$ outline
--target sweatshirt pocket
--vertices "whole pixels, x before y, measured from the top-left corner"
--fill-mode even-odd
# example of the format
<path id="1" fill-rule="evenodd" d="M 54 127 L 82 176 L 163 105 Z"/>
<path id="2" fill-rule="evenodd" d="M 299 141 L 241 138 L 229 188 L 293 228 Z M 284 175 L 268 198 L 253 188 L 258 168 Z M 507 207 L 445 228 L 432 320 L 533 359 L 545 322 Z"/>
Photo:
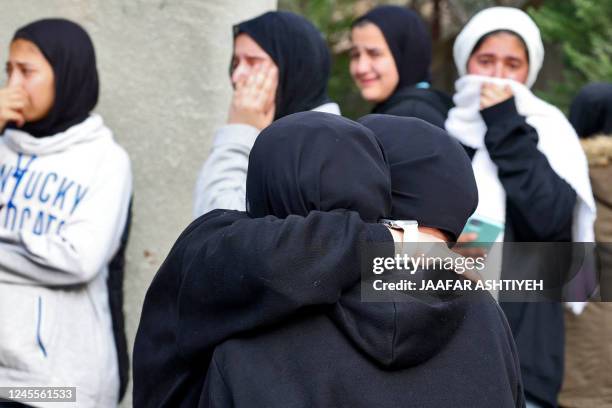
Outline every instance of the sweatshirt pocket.
<path id="1" fill-rule="evenodd" d="M 49 370 L 49 341 L 51 337 L 51 321 L 54 314 L 53 306 L 55 301 L 51 292 L 43 288 L 4 284 L 0 284 L 0 364 L 3 368 L 36 374 L 47 375 Z"/>

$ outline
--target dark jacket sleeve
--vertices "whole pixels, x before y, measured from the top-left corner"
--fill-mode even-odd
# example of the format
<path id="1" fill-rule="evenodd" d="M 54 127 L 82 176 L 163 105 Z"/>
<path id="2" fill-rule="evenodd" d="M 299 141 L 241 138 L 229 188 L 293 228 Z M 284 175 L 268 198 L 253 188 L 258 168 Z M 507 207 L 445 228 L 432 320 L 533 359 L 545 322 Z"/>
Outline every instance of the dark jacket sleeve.
<path id="1" fill-rule="evenodd" d="M 231 336 L 267 325 L 275 324 L 308 306 L 335 304 L 343 291 L 354 285 L 360 278 L 361 260 L 359 254 L 365 242 L 392 242 L 392 236 L 384 226 L 365 223 L 355 212 L 314 212 L 306 217 L 290 216 L 285 219 L 270 217 L 238 220 L 209 237 L 202 243 L 194 241 L 193 247 L 186 250 L 183 260 L 184 274 L 178 298 L 178 343 L 182 356 L 187 359 L 200 355 Z"/>
<path id="2" fill-rule="evenodd" d="M 226 383 L 224 379 L 223 374 L 215 358 L 213 357 L 207 374 L 200 400 L 198 404 L 198 408 L 230 408 L 234 407 L 231 390 Z"/>
<path id="3" fill-rule="evenodd" d="M 517 112 L 514 97 L 510 99 L 481 111 L 481 115 L 487 126 L 487 132 L 485 136 L 485 143 L 491 158 L 498 167 L 498 176 L 507 194 L 507 218 L 511 220 L 513 241 L 571 241 L 572 218 L 577 195 L 568 183 L 555 173 L 544 154 L 537 149 L 538 135 L 535 129 L 526 123 L 526 119 Z"/>
<path id="4" fill-rule="evenodd" d="M 124 283 L 126 250 L 128 242 L 132 218 L 132 199 L 130 202 L 126 221 L 120 242 L 120 246 L 108 266 L 107 284 L 109 301 L 109 307 L 111 314 L 114 339 L 117 355 L 119 374 L 119 403 L 125 395 L 129 378 L 129 359 L 128 348 L 125 330 L 125 319 L 123 310 L 124 298 Z"/>
<path id="5" fill-rule="evenodd" d="M 406 117 L 413 117 L 421 119 L 442 129 L 445 129 L 445 124 L 446 116 L 426 102 L 413 98 L 404 100 L 388 109 L 383 113 L 387 114 Z"/>
<path id="6" fill-rule="evenodd" d="M 273 324 L 309 305 L 323 305 L 335 302 L 342 291 L 357 282 L 360 276 L 360 250 L 362 244 L 370 242 L 392 242 L 392 236 L 383 225 L 364 223 L 355 212 L 312 212 L 306 217 L 290 216 L 284 220 L 273 217 L 251 219 L 241 211 L 214 210 L 195 220 L 180 236 L 154 278 L 147 292 L 135 341 L 133 359 L 134 374 L 133 407 L 194 407 L 199 399 L 214 348 L 224 340 L 262 326 Z"/>

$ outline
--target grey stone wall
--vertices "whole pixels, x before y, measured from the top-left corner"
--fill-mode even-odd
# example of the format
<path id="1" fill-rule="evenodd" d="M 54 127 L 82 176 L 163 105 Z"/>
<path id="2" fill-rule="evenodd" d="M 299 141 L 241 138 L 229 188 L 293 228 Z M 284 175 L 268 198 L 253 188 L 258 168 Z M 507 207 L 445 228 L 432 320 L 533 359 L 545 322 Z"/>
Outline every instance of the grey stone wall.
<path id="1" fill-rule="evenodd" d="M 197 172 L 208 152 L 213 129 L 226 119 L 231 90 L 228 74 L 232 38 L 231 25 L 276 7 L 276 0 L 220 0 L 216 1 L 182 0 L 2 0 L 0 18 L 0 61 L 6 61 L 8 45 L 13 33 L 19 27 L 41 17 L 66 17 L 81 23 L 91 35 L 96 48 L 101 85 L 101 97 L 97 109 L 131 157 L 134 175 L 134 200 L 132 232 L 128 252 L 128 265 L 125 287 L 127 326 L 130 348 L 133 343 L 145 292 L 155 272 L 178 235 L 191 220 L 193 189 Z M 132 406 L 129 394 L 122 406 Z"/>

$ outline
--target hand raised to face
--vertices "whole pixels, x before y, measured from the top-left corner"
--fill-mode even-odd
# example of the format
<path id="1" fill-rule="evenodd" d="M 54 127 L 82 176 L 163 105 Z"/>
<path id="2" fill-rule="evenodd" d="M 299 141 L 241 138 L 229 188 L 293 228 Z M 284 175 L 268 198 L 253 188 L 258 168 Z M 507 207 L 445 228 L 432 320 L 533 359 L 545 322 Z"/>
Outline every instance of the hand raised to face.
<path id="1" fill-rule="evenodd" d="M 266 61 L 257 65 L 251 70 L 249 74 L 241 78 L 236 82 L 228 119 L 228 123 L 233 124 L 247 124 L 262 129 L 268 126 L 273 120 L 275 111 L 275 100 L 278 81 L 278 69 L 274 64 Z"/>
<path id="2" fill-rule="evenodd" d="M 480 109 L 482 110 L 492 106 L 500 103 L 512 97 L 513 92 L 509 85 L 503 86 L 491 83 L 484 83 L 481 88 L 480 99 Z"/>
<path id="3" fill-rule="evenodd" d="M 0 90 L 0 128 L 3 128 L 7 122 L 15 122 L 18 127 L 22 127 L 25 122 L 25 118 L 23 114 L 23 109 L 27 106 L 28 97 L 26 91 L 19 87 L 7 87 Z"/>

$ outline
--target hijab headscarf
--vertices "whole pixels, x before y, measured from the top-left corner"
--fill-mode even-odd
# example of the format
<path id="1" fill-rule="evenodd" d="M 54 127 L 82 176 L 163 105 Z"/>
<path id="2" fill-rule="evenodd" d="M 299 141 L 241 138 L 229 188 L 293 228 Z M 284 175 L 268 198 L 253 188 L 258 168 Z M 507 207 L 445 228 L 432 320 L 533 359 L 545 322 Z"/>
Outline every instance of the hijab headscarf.
<path id="1" fill-rule="evenodd" d="M 579 137 L 584 138 L 590 137 L 600 133 L 608 135 L 612 134 L 612 83 L 599 82 L 601 83 L 592 83 L 583 87 L 571 103 L 569 119 Z"/>
<path id="2" fill-rule="evenodd" d="M 456 241 L 470 215 L 474 212 L 478 203 L 478 192 L 470 160 L 462 147 L 443 130 L 420 119 L 387 115 L 371 114 L 360 118 L 359 122 L 374 132 L 382 145 L 390 165 L 392 190 L 392 204 L 391 219 L 417 220 L 420 225 L 439 229 L 447 233 L 452 241 Z"/>
<path id="3" fill-rule="evenodd" d="M 492 7 L 481 11 L 472 17 L 456 38 L 453 48 L 454 61 L 460 77 L 467 74 L 467 64 L 475 46 L 482 37 L 494 31 L 505 30 L 515 33 L 522 39 L 526 46 L 529 59 L 529 71 L 526 85 L 530 88 L 535 82 L 543 63 L 544 55 L 544 48 L 538 27 L 528 15 L 520 9 L 507 7 Z"/>
<path id="4" fill-rule="evenodd" d="M 413 86 L 421 82 L 430 82 L 430 69 L 432 48 L 430 34 L 425 24 L 418 14 L 404 7 L 396 6 L 379 6 L 360 17 L 351 25 L 354 27 L 363 22 L 369 22 L 377 26 L 381 31 L 392 53 L 399 76 L 399 80 L 396 91 L 406 87 Z"/>
<path id="5" fill-rule="evenodd" d="M 544 52 L 539 30 L 529 16 L 519 9 L 504 7 L 493 7 L 477 13 L 462 30 L 454 44 L 454 58 L 460 77 L 455 84 L 456 92 L 453 98 L 456 107 L 450 110 L 445 125 L 447 131 L 464 145 L 475 150 L 472 165 L 480 194 L 476 215 L 504 224 L 506 220 L 506 194 L 498 176 L 498 168 L 489 155 L 484 140 L 487 128 L 480 113 L 480 92 L 483 83 L 492 83 L 502 86 L 508 86 L 512 89 L 517 112 L 526 118 L 526 122 L 536 130 L 538 135 L 538 150 L 545 155 L 553 170 L 571 186 L 578 195 L 572 228 L 573 242 L 593 242 L 593 224 L 595 216 L 595 207 L 588 175 L 587 161 L 574 130 L 560 110 L 535 96 L 529 88 L 535 81 L 543 62 Z M 525 85 L 513 80 L 475 75 L 466 75 L 467 63 L 475 45 L 484 35 L 499 30 L 508 30 L 517 34 L 527 46 L 529 57 L 529 75 Z"/>
<path id="6" fill-rule="evenodd" d="M 50 136 L 66 130 L 72 126 L 84 121 L 97 104 L 99 91 L 99 86 L 94 47 L 90 37 L 82 27 L 71 21 L 63 19 L 42 19 L 18 29 L 14 35 L 13 40 L 20 39 L 28 40 L 36 45 L 50 64 L 54 72 L 55 88 L 55 96 L 52 108 L 44 118 L 38 121 L 27 123 L 19 129 L 35 137 Z"/>
<path id="7" fill-rule="evenodd" d="M 274 122 L 260 133 L 250 153 L 246 186 L 247 194 L 247 213 L 254 218 L 272 215 L 282 218 L 292 214 L 305 216 L 312 210 L 324 211 L 347 210 L 357 211 L 365 221 L 374 222 L 388 215 L 391 207 L 391 184 L 388 165 L 378 141 L 369 129 L 351 120 L 332 114 L 308 111 L 287 116 Z"/>
<path id="8" fill-rule="evenodd" d="M 271 58 L 278 68 L 278 84 L 275 107 L 275 119 L 294 113 L 310 110 L 330 101 L 327 92 L 327 83 L 329 78 L 331 65 L 329 51 L 323 36 L 308 20 L 291 12 L 277 11 L 271 11 L 252 19 L 235 25 L 233 29 L 234 38 L 242 33 L 249 35 Z"/>

